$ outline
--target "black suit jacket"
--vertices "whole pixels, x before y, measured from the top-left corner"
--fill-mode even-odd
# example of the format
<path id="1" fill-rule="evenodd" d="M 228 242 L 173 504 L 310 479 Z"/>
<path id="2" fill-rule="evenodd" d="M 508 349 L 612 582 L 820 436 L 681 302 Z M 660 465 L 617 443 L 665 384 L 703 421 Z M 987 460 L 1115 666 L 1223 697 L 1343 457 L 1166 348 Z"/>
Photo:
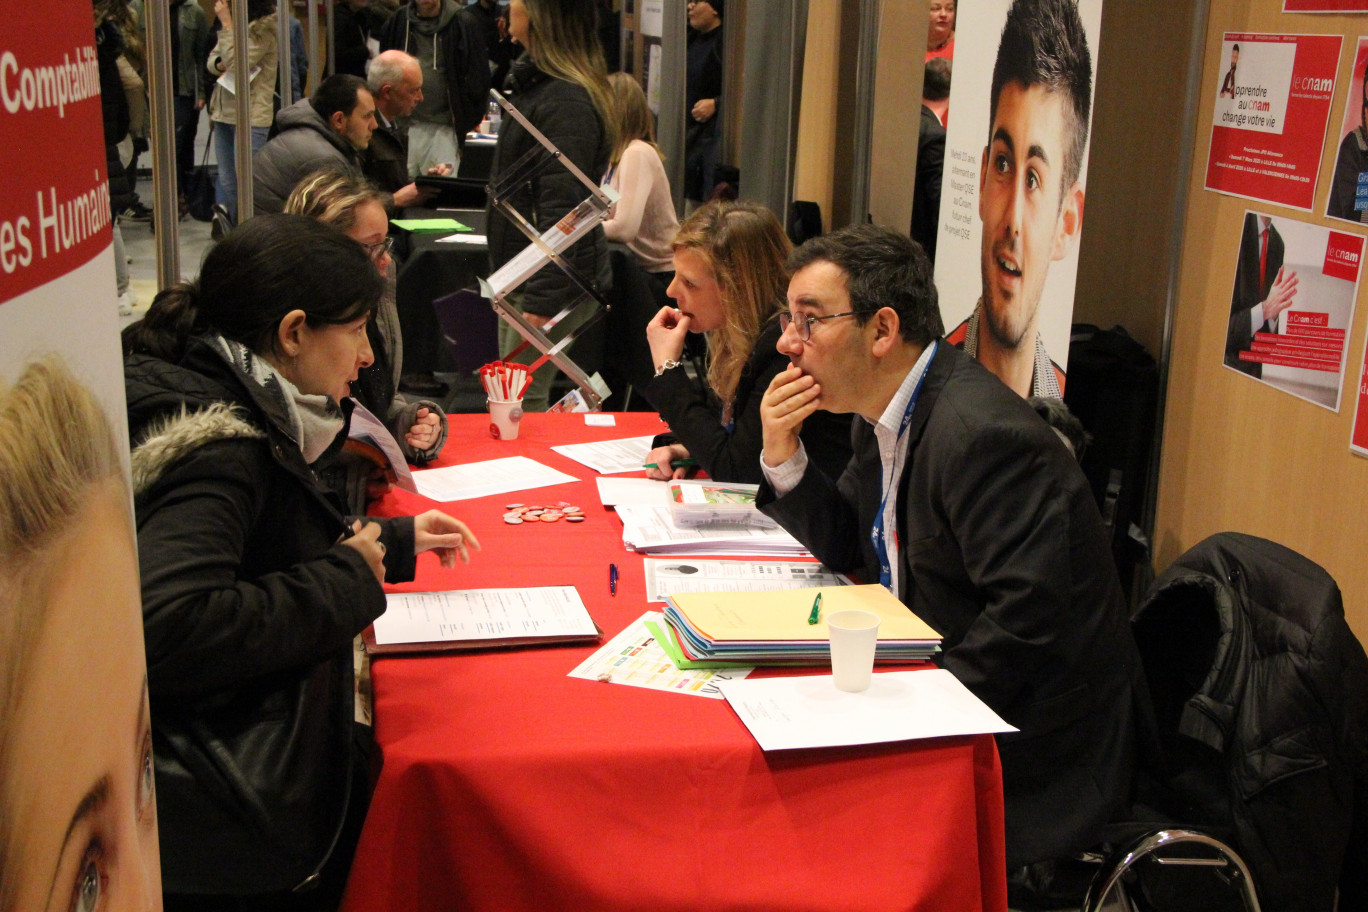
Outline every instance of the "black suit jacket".
<path id="1" fill-rule="evenodd" d="M 906 436 L 907 456 L 898 486 L 897 527 L 900 599 L 943 635 L 942 665 L 1020 732 L 997 737 L 1005 786 L 1008 869 L 1038 860 L 1069 855 L 1101 840 L 1101 828 L 1127 800 L 1135 763 L 1138 720 L 1149 712 L 1143 676 L 1104 528 L 1086 479 L 1071 455 L 1031 407 L 979 364 L 942 340 L 931 362 Z M 854 456 L 837 482 L 811 464 L 797 487 L 780 499 L 766 482 L 759 504 L 831 568 L 878 579 L 878 562 L 868 534 L 881 501 L 881 465 L 872 425 L 856 419 L 852 432 Z"/>
<path id="2" fill-rule="evenodd" d="M 396 126 L 379 124 L 373 132 L 370 143 L 362 158 L 362 169 L 365 176 L 386 192 L 392 194 L 411 182 L 408 173 L 408 155 L 406 138 Z"/>
<path id="3" fill-rule="evenodd" d="M 1246 214 L 1239 251 L 1224 360 L 1225 364 L 1257 378 L 1261 377 L 1261 363 L 1239 360 L 1239 352 L 1250 350 L 1253 340 L 1249 310 L 1266 299 L 1279 269 L 1283 266 L 1285 247 L 1281 237 L 1271 223 L 1268 232 L 1268 247 L 1264 281 L 1259 283 L 1260 247 L 1258 217 L 1252 212 Z M 1259 327 L 1259 331 L 1271 332 L 1273 328 L 1266 322 Z"/>

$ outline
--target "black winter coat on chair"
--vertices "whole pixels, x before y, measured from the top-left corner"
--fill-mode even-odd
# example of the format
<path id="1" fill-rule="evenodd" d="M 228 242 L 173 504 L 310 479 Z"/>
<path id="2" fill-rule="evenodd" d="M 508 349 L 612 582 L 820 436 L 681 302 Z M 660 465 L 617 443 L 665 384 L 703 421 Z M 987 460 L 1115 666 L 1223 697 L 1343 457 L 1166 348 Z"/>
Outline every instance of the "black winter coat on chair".
<path id="1" fill-rule="evenodd" d="M 1180 557 L 1156 582 L 1135 617 L 1133 627 L 1151 690 L 1167 763 L 1159 782 L 1141 790 L 1140 800 L 1183 823 L 1209 829 L 1235 846 L 1250 868 L 1262 907 L 1287 912 L 1330 912 L 1339 888 L 1339 909 L 1368 909 L 1368 657 L 1345 621 L 1340 591 L 1332 578 L 1315 563 L 1273 542 L 1235 532 L 1210 536 Z"/>

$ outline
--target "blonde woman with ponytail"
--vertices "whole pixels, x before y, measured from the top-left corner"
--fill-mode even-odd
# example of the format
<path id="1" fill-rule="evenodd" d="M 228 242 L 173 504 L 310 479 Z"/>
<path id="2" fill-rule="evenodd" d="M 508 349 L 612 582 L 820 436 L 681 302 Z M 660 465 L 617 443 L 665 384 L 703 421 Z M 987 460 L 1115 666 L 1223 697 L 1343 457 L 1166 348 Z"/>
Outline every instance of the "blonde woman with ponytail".
<path id="1" fill-rule="evenodd" d="M 509 34 L 525 51 L 512 67 L 504 92 L 521 113 L 585 174 L 594 179 L 605 173 L 614 141 L 606 67 L 596 33 L 596 5 L 586 0 L 511 0 L 508 17 Z M 541 232 L 553 226 L 588 196 L 588 189 L 563 166 L 553 163 L 508 191 L 507 201 Z M 554 265 L 547 265 L 520 287 L 514 303 L 533 325 L 543 326 L 580 293 L 574 282 Z M 564 257 L 587 281 L 605 285 L 607 277 L 606 243 L 602 229 L 596 228 L 568 249 Z M 493 184 L 539 143 L 515 118 L 504 118 L 492 166 Z M 529 245 L 526 236 L 499 211 L 490 207 L 487 232 L 492 270 L 498 269 Z M 535 373 L 533 383 L 523 402 L 526 410 L 545 410 L 555 369 L 549 363 Z M 508 352 L 523 340 L 517 333 L 501 325 L 501 350 Z M 572 329 L 565 319 L 557 327 L 557 335 Z"/>
<path id="2" fill-rule="evenodd" d="M 791 246 L 775 216 L 764 206 L 746 201 L 712 201 L 695 210 L 681 226 L 673 242 L 674 279 L 667 291 L 677 306 L 662 308 L 645 329 L 656 374 L 644 393 L 671 428 L 671 433 L 657 437 L 645 462 L 657 466 L 646 471 L 649 478 L 666 479 L 687 474 L 681 460 L 692 460 L 716 481 L 758 484 L 762 475 L 759 459 L 762 448 L 760 401 L 771 379 L 788 366 L 788 359 L 776 350 L 788 282 L 785 263 Z M 849 417 L 819 411 L 806 421 L 801 435 L 810 458 L 833 478 L 839 477 L 851 455 Z M 690 379 L 682 362 L 687 333 L 704 333 L 709 350 L 705 385 Z"/>

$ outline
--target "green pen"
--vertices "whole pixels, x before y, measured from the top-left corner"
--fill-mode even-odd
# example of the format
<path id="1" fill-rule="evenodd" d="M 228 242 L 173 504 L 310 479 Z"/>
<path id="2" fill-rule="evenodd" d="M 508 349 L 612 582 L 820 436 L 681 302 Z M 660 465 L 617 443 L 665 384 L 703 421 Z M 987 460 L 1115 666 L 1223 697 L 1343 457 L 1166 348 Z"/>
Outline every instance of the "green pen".
<path id="1" fill-rule="evenodd" d="M 670 465 L 671 469 L 694 467 L 698 465 L 696 459 L 690 457 L 671 461 Z M 644 468 L 658 468 L 658 463 L 647 463 L 642 466 Z"/>
<path id="2" fill-rule="evenodd" d="M 814 599 L 811 610 L 807 621 L 809 625 L 814 625 L 819 622 L 820 614 L 820 608 L 823 594 L 819 591 Z"/>

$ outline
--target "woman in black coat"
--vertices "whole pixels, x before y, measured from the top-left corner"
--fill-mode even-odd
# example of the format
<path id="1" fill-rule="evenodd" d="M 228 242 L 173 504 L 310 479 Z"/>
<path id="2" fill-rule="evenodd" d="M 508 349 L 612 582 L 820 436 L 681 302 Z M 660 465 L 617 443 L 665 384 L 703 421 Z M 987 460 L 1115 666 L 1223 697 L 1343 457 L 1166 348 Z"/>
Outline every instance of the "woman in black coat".
<path id="1" fill-rule="evenodd" d="M 372 358 L 365 328 L 384 282 L 360 246 L 340 232 L 302 216 L 262 215 L 237 228 L 210 251 L 197 281 L 160 292 L 144 320 L 124 330 L 125 367 L 162 858 L 166 908 L 216 908 L 205 896 L 235 897 L 242 907 L 268 907 L 302 887 L 301 901 L 317 905 L 339 899 L 370 791 L 359 745 L 353 741 L 352 641 L 386 607 L 381 582 L 412 579 L 417 553 L 434 550 L 448 567 L 478 544 L 463 523 L 435 510 L 413 517 L 361 522 L 345 517 L 334 495 L 321 486 L 312 468 L 344 442 L 349 384 Z"/>
<path id="2" fill-rule="evenodd" d="M 550 0 L 513 0 L 509 8 L 509 32 L 526 51 L 514 64 L 504 91 L 518 110 L 585 174 L 596 180 L 606 170 L 612 145 L 611 107 L 603 55 L 595 32 L 596 17 L 593 4 Z M 551 228 L 589 196 L 589 189 L 561 164 L 553 161 L 514 187 L 504 188 L 509 204 L 532 223 L 539 233 Z M 531 324 L 540 327 L 581 294 L 573 281 L 554 265 L 549 263 L 518 288 L 512 300 Z M 495 188 L 517 162 L 540 143 L 513 117 L 503 119 L 491 171 Z M 587 281 L 607 285 L 606 240 L 598 226 L 571 246 L 563 257 Z M 526 236 L 496 208 L 489 208 L 487 233 L 492 269 L 496 271 L 530 244 Z M 537 371 L 523 404 L 526 410 L 545 410 L 555 369 L 548 365 Z M 523 340 L 515 331 L 500 324 L 500 347 L 507 353 Z M 564 321 L 556 328 L 563 333 L 573 328 Z"/>
<path id="3" fill-rule="evenodd" d="M 781 333 L 778 319 L 786 304 L 788 240 L 773 213 L 757 203 L 715 201 L 698 208 L 684 221 L 673 241 L 675 275 L 667 291 L 678 306 L 662 308 L 645 328 L 656 375 L 645 388 L 646 397 L 670 426 L 671 433 L 657 437 L 647 459 L 649 478 L 683 477 L 687 469 L 671 465 L 692 458 L 715 480 L 737 483 L 760 483 L 762 439 L 760 403 L 770 381 L 790 363 L 775 347 Z M 801 435 L 810 458 L 832 477 L 839 477 L 851 456 L 849 416 L 818 412 L 805 421 Z M 682 364 L 687 333 L 704 333 L 709 348 L 706 386 L 689 379 Z"/>

